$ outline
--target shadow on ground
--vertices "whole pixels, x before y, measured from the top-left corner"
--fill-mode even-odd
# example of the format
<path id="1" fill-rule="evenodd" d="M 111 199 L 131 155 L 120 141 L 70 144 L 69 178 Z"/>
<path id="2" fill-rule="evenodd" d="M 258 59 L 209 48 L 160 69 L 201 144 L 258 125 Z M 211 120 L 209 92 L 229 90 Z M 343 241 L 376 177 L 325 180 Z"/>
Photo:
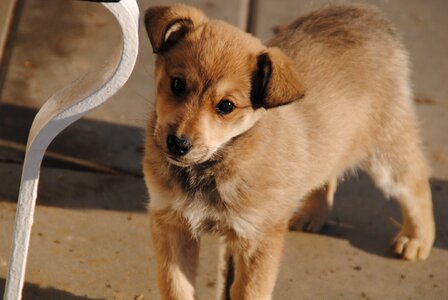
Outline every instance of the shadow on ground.
<path id="1" fill-rule="evenodd" d="M 39 192 L 37 202 L 38 205 L 50 206 L 73 209 L 93 209 L 108 210 L 130 212 L 145 212 L 148 199 L 146 188 L 143 179 L 139 177 L 127 176 L 109 175 L 58 169 L 42 168 L 39 185 Z M 16 164 L 12 164 L 0 163 L 0 177 L 2 181 L 0 184 L 0 201 L 17 202 L 18 194 L 20 184 L 21 166 Z"/>
<path id="2" fill-rule="evenodd" d="M 398 232 L 401 219 L 399 206 L 393 199 L 386 199 L 365 174 L 360 174 L 358 178 L 352 178 L 345 182 L 341 183 L 335 197 L 335 205 L 331 219 L 320 234 L 348 240 L 353 246 L 367 252 L 388 258 L 394 258 L 395 256 L 391 247 L 393 239 Z M 437 225 L 435 247 L 444 249 L 448 249 L 448 182 L 431 178 L 431 186 L 433 199 L 435 220 Z"/>
<path id="3" fill-rule="evenodd" d="M 76 122 L 61 133 L 50 146 L 43 165 L 59 168 L 94 171 L 106 173 L 123 173 L 135 176 L 142 176 L 141 167 L 143 135 L 140 128 L 97 121 L 84 118 Z M 22 164 L 29 131 L 37 110 L 9 104 L 0 103 L 0 161 L 4 161 Z"/>
<path id="4" fill-rule="evenodd" d="M 125 211 L 144 211 L 147 203 L 147 193 L 141 177 L 142 144 L 143 138 L 141 128 L 114 124 L 86 119 L 81 119 L 62 132 L 54 141 L 49 148 L 43 162 L 42 175 L 40 180 L 38 204 L 82 209 L 86 208 Z M 0 164 L 0 177 L 3 181 L 0 185 L 0 200 L 16 202 L 20 184 L 21 168 L 23 161 L 28 133 L 37 110 L 22 107 L 13 105 L 0 103 Z"/>
<path id="5" fill-rule="evenodd" d="M 27 300 L 98 300 L 101 298 L 92 298 L 85 296 L 79 296 L 63 291 L 50 287 L 41 287 L 35 284 L 25 283 L 22 300 Z M 0 278 L 0 296 L 3 295 L 6 282 L 4 278 Z"/>

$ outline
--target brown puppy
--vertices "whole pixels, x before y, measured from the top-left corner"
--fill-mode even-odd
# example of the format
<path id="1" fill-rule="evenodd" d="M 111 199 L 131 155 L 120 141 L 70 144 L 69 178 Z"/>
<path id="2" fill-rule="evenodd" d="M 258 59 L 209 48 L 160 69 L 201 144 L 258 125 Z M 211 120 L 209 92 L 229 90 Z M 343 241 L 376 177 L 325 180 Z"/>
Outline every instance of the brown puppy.
<path id="1" fill-rule="evenodd" d="M 290 225 L 316 231 L 323 225 L 329 213 L 338 177 L 348 170 L 359 168 L 365 170 L 385 193 L 397 199 L 401 206 L 404 222 L 395 242 L 395 252 L 409 260 L 424 259 L 428 256 L 434 240 L 434 225 L 427 164 L 422 151 L 409 81 L 407 55 L 391 25 L 373 8 L 362 6 L 335 6 L 316 11 L 295 21 L 265 46 L 257 39 L 221 21 L 207 19 L 200 10 L 181 5 L 150 8 L 146 13 L 145 22 L 153 49 L 157 55 L 155 74 L 157 89 L 155 108 L 148 125 L 144 163 L 145 177 L 151 198 L 150 207 L 153 240 L 157 256 L 159 285 L 164 299 L 193 299 L 200 233 L 215 233 L 225 237 L 235 259 L 235 278 L 231 290 L 232 299 L 270 299 L 274 286 L 286 231 Z"/>

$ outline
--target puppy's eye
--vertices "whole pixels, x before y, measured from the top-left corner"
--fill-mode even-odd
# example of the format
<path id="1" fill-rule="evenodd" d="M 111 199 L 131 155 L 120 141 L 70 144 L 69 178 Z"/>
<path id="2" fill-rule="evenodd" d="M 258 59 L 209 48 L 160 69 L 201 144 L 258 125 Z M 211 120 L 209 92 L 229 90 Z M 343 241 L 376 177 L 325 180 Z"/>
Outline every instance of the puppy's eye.
<path id="1" fill-rule="evenodd" d="M 176 78 L 172 78 L 171 83 L 171 88 L 172 92 L 176 95 L 180 95 L 181 94 L 185 91 L 186 87 L 186 83 L 183 79 L 175 77 Z"/>
<path id="2" fill-rule="evenodd" d="M 233 111 L 235 107 L 234 103 L 226 99 L 222 100 L 221 100 L 216 107 L 217 112 L 221 114 L 228 114 Z"/>

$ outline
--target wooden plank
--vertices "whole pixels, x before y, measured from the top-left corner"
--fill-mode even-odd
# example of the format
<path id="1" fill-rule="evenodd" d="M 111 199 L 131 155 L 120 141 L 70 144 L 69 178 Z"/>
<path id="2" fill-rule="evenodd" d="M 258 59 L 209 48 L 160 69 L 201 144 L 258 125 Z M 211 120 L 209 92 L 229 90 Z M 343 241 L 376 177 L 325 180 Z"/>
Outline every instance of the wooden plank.
<path id="1" fill-rule="evenodd" d="M 9 35 L 13 21 L 17 0 L 2 0 L 0 3 L 0 67 L 3 67 L 4 60 L 4 56 L 7 45 Z"/>

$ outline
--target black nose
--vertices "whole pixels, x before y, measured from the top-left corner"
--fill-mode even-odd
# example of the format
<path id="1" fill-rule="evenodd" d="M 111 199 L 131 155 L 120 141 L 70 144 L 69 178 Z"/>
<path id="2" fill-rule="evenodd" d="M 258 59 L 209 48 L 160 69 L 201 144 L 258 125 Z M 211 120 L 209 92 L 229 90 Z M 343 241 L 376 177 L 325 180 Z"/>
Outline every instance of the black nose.
<path id="1" fill-rule="evenodd" d="M 174 155 L 178 156 L 182 156 L 187 154 L 192 147 L 192 144 L 186 139 L 182 138 L 178 138 L 177 136 L 171 134 L 167 136 L 167 141 L 166 141 L 169 152 Z"/>

